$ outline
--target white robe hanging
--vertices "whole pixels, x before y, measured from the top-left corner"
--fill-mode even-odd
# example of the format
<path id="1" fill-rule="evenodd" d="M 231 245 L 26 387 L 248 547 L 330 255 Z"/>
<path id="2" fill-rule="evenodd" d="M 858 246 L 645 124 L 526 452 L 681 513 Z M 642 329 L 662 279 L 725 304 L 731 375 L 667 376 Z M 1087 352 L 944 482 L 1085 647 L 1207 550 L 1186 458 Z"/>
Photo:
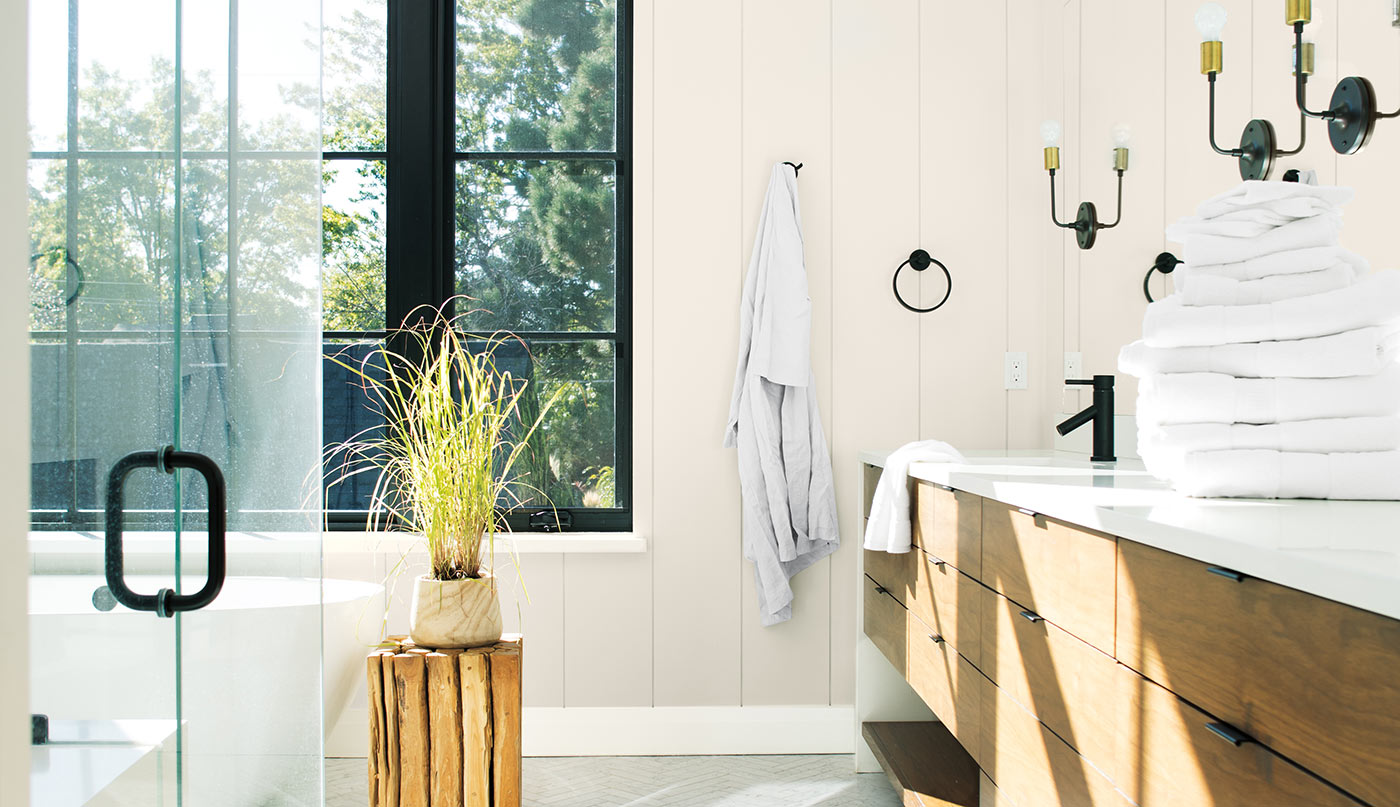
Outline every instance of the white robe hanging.
<path id="1" fill-rule="evenodd" d="M 745 555 L 754 565 L 761 625 L 769 626 L 791 619 L 793 594 L 789 581 L 794 575 L 834 551 L 840 542 L 830 457 L 820 421 L 810 358 L 811 307 L 805 270 L 795 169 L 779 162 L 773 169 L 759 224 L 743 294 L 738 363 L 724 446 L 737 446 L 743 503 L 742 529 Z"/>

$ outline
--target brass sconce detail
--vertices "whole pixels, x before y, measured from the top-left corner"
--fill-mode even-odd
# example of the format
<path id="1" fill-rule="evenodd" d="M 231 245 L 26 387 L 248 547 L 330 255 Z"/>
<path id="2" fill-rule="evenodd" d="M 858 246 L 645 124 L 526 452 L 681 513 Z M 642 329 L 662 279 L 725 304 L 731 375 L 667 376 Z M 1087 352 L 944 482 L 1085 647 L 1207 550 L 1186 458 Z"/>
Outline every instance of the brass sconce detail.
<path id="1" fill-rule="evenodd" d="M 1096 206 L 1090 201 L 1080 203 L 1075 221 L 1061 222 L 1058 217 L 1058 208 L 1056 200 L 1055 175 L 1060 167 L 1059 144 L 1062 132 L 1060 122 L 1053 120 L 1048 120 L 1041 124 L 1041 133 L 1044 143 L 1044 166 L 1050 177 L 1050 196 L 1052 220 L 1058 227 L 1075 231 L 1079 248 L 1087 250 L 1094 246 L 1099 231 L 1115 227 L 1121 222 L 1123 178 L 1129 162 L 1129 152 L 1128 145 L 1130 134 L 1128 127 L 1121 124 L 1114 129 L 1113 168 L 1117 175 L 1117 214 L 1112 222 L 1107 223 L 1098 221 Z"/>
<path id="2" fill-rule="evenodd" d="M 1315 67 L 1315 44 L 1303 41 L 1304 27 L 1311 22 L 1311 0 L 1285 0 L 1285 22 L 1294 29 L 1293 66 L 1296 104 L 1300 114 L 1299 147 L 1288 150 L 1279 149 L 1271 122 L 1261 119 L 1251 120 L 1242 133 L 1239 148 L 1222 150 L 1215 141 L 1215 84 L 1218 74 L 1223 72 L 1223 47 L 1220 36 L 1228 15 L 1220 3 L 1206 2 L 1196 12 L 1195 21 L 1203 39 L 1201 50 L 1201 72 L 1208 77 L 1210 89 L 1210 144 L 1217 153 L 1238 158 L 1241 177 L 1245 179 L 1267 179 L 1277 158 L 1299 154 L 1306 144 L 1306 120 L 1310 118 L 1327 121 L 1329 141 L 1336 152 L 1343 155 L 1356 154 L 1368 142 L 1379 119 L 1400 117 L 1400 110 L 1389 113 L 1378 112 L 1374 87 L 1367 78 L 1353 76 L 1342 79 L 1335 87 L 1328 109 L 1317 111 L 1308 109 L 1306 94 L 1307 82 Z M 1395 23 L 1400 25 L 1400 5 L 1393 4 Z"/>

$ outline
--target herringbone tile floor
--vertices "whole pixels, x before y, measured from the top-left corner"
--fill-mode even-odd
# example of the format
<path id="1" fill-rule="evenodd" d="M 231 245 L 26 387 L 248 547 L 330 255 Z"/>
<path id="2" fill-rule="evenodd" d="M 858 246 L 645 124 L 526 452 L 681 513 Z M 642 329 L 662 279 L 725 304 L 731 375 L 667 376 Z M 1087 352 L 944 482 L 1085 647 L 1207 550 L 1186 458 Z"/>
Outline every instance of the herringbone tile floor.
<path id="1" fill-rule="evenodd" d="M 885 778 L 878 774 L 854 774 L 852 758 L 847 755 L 808 755 L 798 756 L 632 757 L 530 758 L 525 759 L 525 807 L 898 807 L 899 802 Z M 327 759 L 327 807 L 363 807 L 367 803 L 365 759 Z"/>

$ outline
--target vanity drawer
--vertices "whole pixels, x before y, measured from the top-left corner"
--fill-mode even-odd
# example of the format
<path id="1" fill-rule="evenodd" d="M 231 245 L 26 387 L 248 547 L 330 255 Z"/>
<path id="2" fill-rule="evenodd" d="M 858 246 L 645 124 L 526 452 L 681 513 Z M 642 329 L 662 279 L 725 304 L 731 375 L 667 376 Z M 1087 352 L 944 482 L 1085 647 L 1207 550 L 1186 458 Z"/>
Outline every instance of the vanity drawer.
<path id="1" fill-rule="evenodd" d="M 979 774 L 979 807 L 1015 807 L 997 787 L 984 771 Z"/>
<path id="2" fill-rule="evenodd" d="M 1003 503 L 987 500 L 983 507 L 983 583 L 1111 656 L 1114 648 L 1116 538 L 1018 510 Z"/>
<path id="3" fill-rule="evenodd" d="M 881 586 L 866 576 L 863 580 L 864 589 L 863 630 L 872 642 L 901 674 L 908 678 L 908 658 L 906 648 L 908 629 L 907 610 Z"/>
<path id="4" fill-rule="evenodd" d="M 1370 803 L 1391 803 L 1400 789 L 1400 630 L 1400 622 L 1257 579 L 1236 580 L 1203 563 L 1125 540 L 1119 550 L 1118 660 L 1316 774 Z"/>
<path id="5" fill-rule="evenodd" d="M 914 690 L 974 758 L 978 755 L 982 691 L 986 681 L 983 675 L 945 641 L 939 641 L 937 632 L 911 615 L 908 621 L 908 670 L 907 679 Z"/>
<path id="6" fill-rule="evenodd" d="M 912 615 L 937 634 L 975 666 L 981 665 L 980 620 L 982 586 L 970 577 L 928 554 L 915 549 L 910 575 L 914 578 L 905 602 Z"/>
<path id="7" fill-rule="evenodd" d="M 864 550 L 864 571 L 867 576 L 886 589 L 902 604 L 908 606 L 909 597 L 918 565 L 922 562 L 922 553 L 915 547 L 909 553 L 895 554 L 880 551 Z"/>
<path id="8" fill-rule="evenodd" d="M 1022 707 L 1004 691 L 988 682 L 984 689 L 981 728 L 982 740 L 979 764 L 1007 799 L 1019 807 L 1127 807 L 1131 803 L 1116 790 L 1108 778 Z"/>
<path id="9" fill-rule="evenodd" d="M 982 497 L 923 481 L 917 481 L 914 492 L 915 518 L 913 525 L 913 542 L 931 555 L 946 562 L 975 579 L 981 579 L 981 561 Z"/>
<path id="10" fill-rule="evenodd" d="M 983 671 L 992 682 L 1115 781 L 1118 705 L 1112 694 L 1118 685 L 1116 660 L 1042 619 L 1027 619 L 1022 608 L 994 591 L 983 589 Z"/>
<path id="11" fill-rule="evenodd" d="M 1142 807 L 1268 805 L 1272 807 L 1355 807 L 1358 803 L 1255 742 L 1245 741 L 1238 745 L 1208 727 L 1213 726 L 1228 734 L 1231 730 L 1158 685 L 1142 678 L 1127 667 L 1118 667 L 1120 702 L 1124 711 L 1119 724 L 1119 758 L 1133 762 L 1122 769 L 1117 784 Z"/>

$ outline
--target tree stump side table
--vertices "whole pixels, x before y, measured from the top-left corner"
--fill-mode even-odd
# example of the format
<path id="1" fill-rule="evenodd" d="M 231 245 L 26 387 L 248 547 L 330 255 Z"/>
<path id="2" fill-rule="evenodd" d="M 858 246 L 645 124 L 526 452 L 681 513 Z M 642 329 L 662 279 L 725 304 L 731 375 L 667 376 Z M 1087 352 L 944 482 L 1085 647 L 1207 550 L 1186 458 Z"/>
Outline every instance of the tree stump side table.
<path id="1" fill-rule="evenodd" d="M 521 807 L 521 691 L 522 637 L 509 634 L 494 645 L 463 650 L 421 648 L 405 637 L 391 637 L 368 655 L 366 667 L 369 697 L 369 807 Z"/>

